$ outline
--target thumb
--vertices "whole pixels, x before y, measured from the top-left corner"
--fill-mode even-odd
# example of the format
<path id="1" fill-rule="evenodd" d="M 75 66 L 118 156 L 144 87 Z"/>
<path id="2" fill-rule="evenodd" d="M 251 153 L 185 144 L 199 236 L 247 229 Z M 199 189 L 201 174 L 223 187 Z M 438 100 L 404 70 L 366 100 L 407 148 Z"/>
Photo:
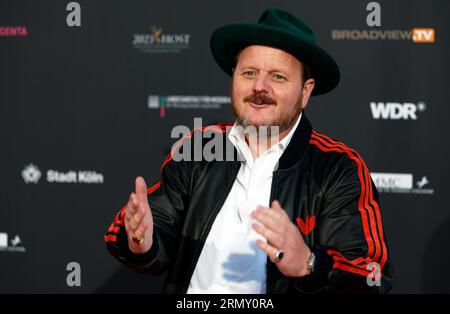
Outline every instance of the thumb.
<path id="1" fill-rule="evenodd" d="M 272 203 L 272 208 L 273 208 L 279 211 L 284 211 L 280 204 L 278 200 L 274 200 Z"/>
<path id="2" fill-rule="evenodd" d="M 147 187 L 144 179 L 140 176 L 136 178 L 135 183 L 135 192 L 139 201 L 146 202 L 148 202 L 147 197 Z"/>

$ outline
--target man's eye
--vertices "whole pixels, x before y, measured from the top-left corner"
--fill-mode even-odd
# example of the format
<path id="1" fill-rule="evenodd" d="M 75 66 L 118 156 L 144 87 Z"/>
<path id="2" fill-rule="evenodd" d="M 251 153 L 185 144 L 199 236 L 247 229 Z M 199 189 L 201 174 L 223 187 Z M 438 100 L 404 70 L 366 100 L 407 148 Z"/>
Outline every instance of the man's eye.
<path id="1" fill-rule="evenodd" d="M 283 76 L 279 74 L 275 74 L 274 73 L 273 78 L 278 81 L 283 81 L 287 79 Z"/>
<path id="2" fill-rule="evenodd" d="M 244 71 L 243 74 L 244 76 L 249 77 L 253 77 L 255 75 L 254 71 Z"/>

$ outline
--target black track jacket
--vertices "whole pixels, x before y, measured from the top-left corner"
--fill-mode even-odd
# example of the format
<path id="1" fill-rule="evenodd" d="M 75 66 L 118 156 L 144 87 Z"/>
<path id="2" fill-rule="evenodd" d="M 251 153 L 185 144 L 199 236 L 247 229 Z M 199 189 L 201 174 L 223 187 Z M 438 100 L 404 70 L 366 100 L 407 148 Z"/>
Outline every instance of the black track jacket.
<path id="1" fill-rule="evenodd" d="M 391 289 L 393 278 L 383 228 L 377 192 L 364 161 L 356 151 L 314 130 L 304 114 L 291 140 L 280 159 L 278 168 L 273 174 L 270 201 L 278 200 L 291 219 L 299 228 L 306 243 L 316 255 L 316 266 L 313 274 L 300 278 L 287 278 L 268 258 L 267 265 L 267 293 L 325 293 L 329 292 L 384 293 Z M 241 164 L 239 160 L 229 161 L 174 161 L 169 154 L 162 166 L 160 180 L 148 189 L 148 198 L 154 221 L 154 240 L 152 248 L 146 254 L 136 255 L 129 250 L 124 223 L 125 206 L 115 217 L 105 236 L 108 251 L 116 258 L 128 266 L 138 270 L 156 275 L 167 273 L 164 291 L 170 293 L 186 293 L 190 280 L 212 224 L 223 205 L 237 176 Z M 215 126 L 212 132 L 222 136 L 225 144 L 230 145 L 226 131 L 233 124 L 220 124 Z M 202 137 L 202 146 L 208 142 L 204 135 L 208 128 L 193 130 L 184 140 L 192 141 L 197 136 Z M 378 286 L 376 280 L 378 270 L 381 275 Z M 369 274 L 376 275 L 371 279 L 367 279 Z"/>

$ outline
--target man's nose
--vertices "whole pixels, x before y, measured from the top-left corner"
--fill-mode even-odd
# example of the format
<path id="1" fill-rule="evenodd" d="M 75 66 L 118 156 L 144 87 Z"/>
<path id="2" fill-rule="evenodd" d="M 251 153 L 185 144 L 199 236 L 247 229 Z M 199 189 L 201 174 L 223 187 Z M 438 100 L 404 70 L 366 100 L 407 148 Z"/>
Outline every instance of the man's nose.
<path id="1" fill-rule="evenodd" d="M 255 93 L 264 92 L 269 92 L 269 78 L 267 73 L 261 72 L 257 75 L 257 76 L 254 81 L 253 90 Z"/>

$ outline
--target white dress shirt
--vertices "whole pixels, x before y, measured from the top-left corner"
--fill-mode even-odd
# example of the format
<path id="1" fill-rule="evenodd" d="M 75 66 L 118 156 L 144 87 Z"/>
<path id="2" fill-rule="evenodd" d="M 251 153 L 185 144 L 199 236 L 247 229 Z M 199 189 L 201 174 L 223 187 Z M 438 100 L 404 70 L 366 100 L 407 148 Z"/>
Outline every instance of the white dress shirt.
<path id="1" fill-rule="evenodd" d="M 216 293 L 220 294 L 231 293 L 256 294 L 266 293 L 266 270 L 267 256 L 256 244 L 257 238 L 267 241 L 250 226 L 256 222 L 250 216 L 251 212 L 255 210 L 258 205 L 269 207 L 273 171 L 278 168 L 278 160 L 288 145 L 300 121 L 302 114 L 300 114 L 294 126 L 284 138 L 254 160 L 249 147 L 246 142 L 241 128 L 237 128 L 235 123 L 228 136 L 241 157 L 242 163 L 236 179 L 224 204 L 217 216 L 208 235 L 190 282 L 187 293 Z"/>

